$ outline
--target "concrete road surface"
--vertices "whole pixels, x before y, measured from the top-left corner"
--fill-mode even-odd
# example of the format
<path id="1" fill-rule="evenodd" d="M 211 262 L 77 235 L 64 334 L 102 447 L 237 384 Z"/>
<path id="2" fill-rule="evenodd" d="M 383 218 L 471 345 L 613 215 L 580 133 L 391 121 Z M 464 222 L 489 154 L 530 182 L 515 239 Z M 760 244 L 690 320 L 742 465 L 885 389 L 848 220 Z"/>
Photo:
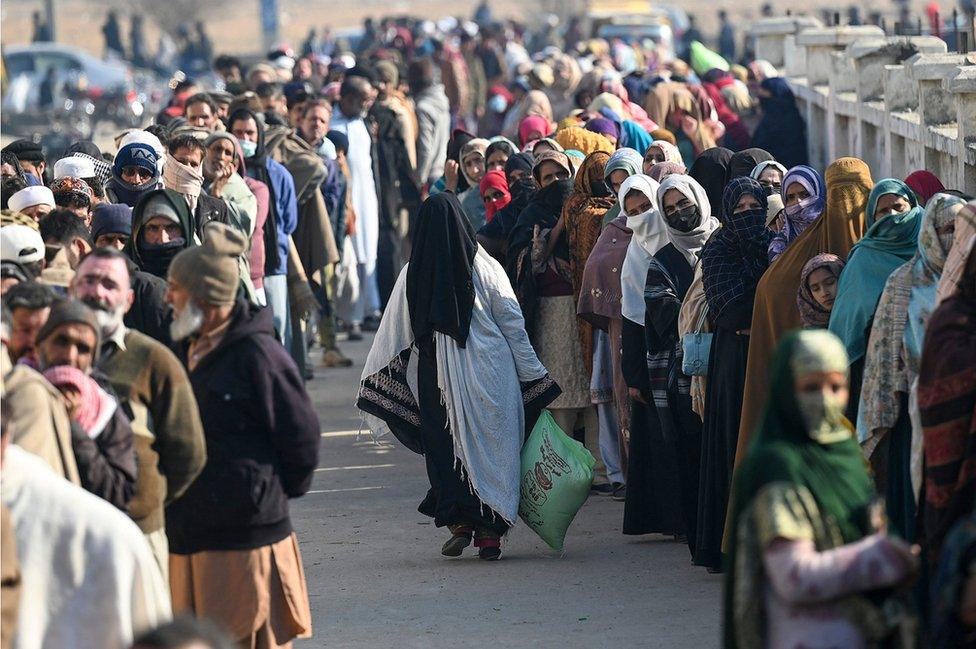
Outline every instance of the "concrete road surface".
<path id="1" fill-rule="evenodd" d="M 398 445 L 377 446 L 365 435 L 357 440 L 360 421 L 353 404 L 368 343 L 342 343 L 342 349 L 356 361 L 352 369 L 318 369 L 309 389 L 320 416 L 323 432 L 320 465 L 310 494 L 292 503 L 292 515 L 301 546 L 309 588 L 314 626 L 314 638 L 296 643 L 298 647 L 452 647 L 541 647 L 622 648 L 644 647 L 709 649 L 720 645 L 721 579 L 691 565 L 687 547 L 660 536 L 624 537 L 620 532 L 624 504 L 592 495 L 568 531 L 564 556 L 556 556 L 523 523 L 508 534 L 501 562 L 481 562 L 472 546 L 459 560 L 440 556 L 439 549 L 449 534 L 416 511 L 428 487 L 422 458 Z M 321 351 L 314 349 L 313 358 L 318 362 Z"/>

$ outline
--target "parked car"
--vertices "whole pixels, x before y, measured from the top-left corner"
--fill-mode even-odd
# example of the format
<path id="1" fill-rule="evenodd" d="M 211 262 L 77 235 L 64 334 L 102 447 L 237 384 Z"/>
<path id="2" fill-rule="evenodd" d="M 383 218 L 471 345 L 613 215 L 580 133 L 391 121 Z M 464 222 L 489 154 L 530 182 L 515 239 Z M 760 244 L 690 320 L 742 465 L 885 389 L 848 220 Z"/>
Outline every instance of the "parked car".
<path id="1" fill-rule="evenodd" d="M 56 89 L 54 94 L 55 100 L 62 100 L 66 97 L 74 98 L 78 92 L 93 99 L 117 97 L 124 97 L 132 88 L 132 73 L 124 63 L 117 61 L 104 61 L 71 47 L 54 43 L 36 43 L 31 45 L 6 48 L 3 55 L 8 84 L 7 92 L 3 99 L 3 112 L 21 113 L 39 106 L 42 84 L 49 73 L 53 72 Z"/>

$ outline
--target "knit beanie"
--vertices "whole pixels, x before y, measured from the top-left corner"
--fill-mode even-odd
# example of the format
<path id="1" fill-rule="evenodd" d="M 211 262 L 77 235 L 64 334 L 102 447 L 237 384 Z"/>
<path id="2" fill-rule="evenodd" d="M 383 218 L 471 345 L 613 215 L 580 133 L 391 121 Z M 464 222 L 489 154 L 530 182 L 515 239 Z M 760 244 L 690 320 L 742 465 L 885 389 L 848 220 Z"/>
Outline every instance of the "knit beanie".
<path id="1" fill-rule="evenodd" d="M 159 173 L 158 164 L 159 157 L 153 147 L 147 144 L 136 142 L 123 146 L 119 151 L 114 160 L 113 169 L 114 175 L 118 178 L 122 178 L 122 170 L 127 167 L 140 167 L 147 170 L 152 174 L 154 179 L 157 178 Z"/>
<path id="2" fill-rule="evenodd" d="M 105 234 L 124 234 L 131 237 L 132 229 L 132 208 L 125 204 L 99 203 L 93 210 L 91 226 L 92 240 L 97 241 L 98 237 Z"/>
<path id="3" fill-rule="evenodd" d="M 96 342 L 93 354 L 93 361 L 97 359 L 100 342 L 100 326 L 93 310 L 81 302 L 73 299 L 66 299 L 57 302 L 53 305 L 47 320 L 37 333 L 36 342 L 39 344 L 60 327 L 66 324 L 79 324 L 89 327 L 94 331 Z"/>
<path id="4" fill-rule="evenodd" d="M 155 194 L 147 201 L 142 213 L 145 215 L 144 221 L 157 217 L 165 217 L 174 222 L 182 226 L 179 216 L 176 210 L 164 194 L 160 192 Z"/>
<path id="5" fill-rule="evenodd" d="M 235 302 L 240 282 L 238 257 L 246 251 L 247 240 L 241 233 L 221 223 L 210 223 L 204 231 L 205 240 L 203 245 L 189 248 L 179 253 L 173 260 L 169 268 L 169 277 L 183 287 L 197 300 L 214 305 L 227 305 Z"/>

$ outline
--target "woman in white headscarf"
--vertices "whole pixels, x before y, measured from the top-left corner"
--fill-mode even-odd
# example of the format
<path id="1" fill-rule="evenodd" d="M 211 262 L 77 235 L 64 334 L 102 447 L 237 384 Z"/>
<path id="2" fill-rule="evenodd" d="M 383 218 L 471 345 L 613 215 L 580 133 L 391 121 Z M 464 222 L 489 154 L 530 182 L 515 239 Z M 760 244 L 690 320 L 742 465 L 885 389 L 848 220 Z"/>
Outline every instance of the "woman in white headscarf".
<path id="1" fill-rule="evenodd" d="M 627 385 L 631 401 L 626 504 L 623 528 L 625 534 L 661 533 L 677 537 L 685 533 L 676 490 L 677 479 L 673 453 L 667 453 L 661 427 L 653 405 L 649 401 L 650 388 L 645 339 L 645 305 L 644 296 L 647 274 L 656 254 L 670 244 L 667 229 L 658 207 L 657 198 L 658 183 L 646 175 L 636 174 L 625 179 L 618 191 L 618 202 L 633 234 L 621 270 L 621 310 L 623 318 L 622 349 L 622 373 Z"/>

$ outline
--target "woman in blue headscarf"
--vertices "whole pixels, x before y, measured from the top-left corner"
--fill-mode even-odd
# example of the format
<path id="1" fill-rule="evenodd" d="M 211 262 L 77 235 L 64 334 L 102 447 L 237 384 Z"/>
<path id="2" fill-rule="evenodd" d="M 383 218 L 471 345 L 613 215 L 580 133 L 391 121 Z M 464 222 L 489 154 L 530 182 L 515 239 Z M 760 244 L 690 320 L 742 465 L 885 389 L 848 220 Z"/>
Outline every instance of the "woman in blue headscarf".
<path id="1" fill-rule="evenodd" d="M 864 220 L 868 228 L 863 238 L 853 247 L 839 281 L 838 292 L 830 318 L 829 330 L 839 337 L 845 345 L 851 364 L 851 397 L 847 413 L 849 421 L 856 421 L 867 340 L 878 303 L 888 278 L 895 269 L 913 257 L 916 252 L 922 214 L 914 192 L 901 180 L 889 178 L 879 181 L 870 192 Z"/>
<path id="2" fill-rule="evenodd" d="M 769 257 L 770 263 L 774 262 L 796 238 L 806 230 L 824 211 L 826 204 L 826 189 L 824 180 L 820 173 L 807 165 L 801 165 L 788 170 L 783 179 L 780 192 L 784 204 L 785 221 L 783 229 L 775 234 L 769 246 Z"/>

